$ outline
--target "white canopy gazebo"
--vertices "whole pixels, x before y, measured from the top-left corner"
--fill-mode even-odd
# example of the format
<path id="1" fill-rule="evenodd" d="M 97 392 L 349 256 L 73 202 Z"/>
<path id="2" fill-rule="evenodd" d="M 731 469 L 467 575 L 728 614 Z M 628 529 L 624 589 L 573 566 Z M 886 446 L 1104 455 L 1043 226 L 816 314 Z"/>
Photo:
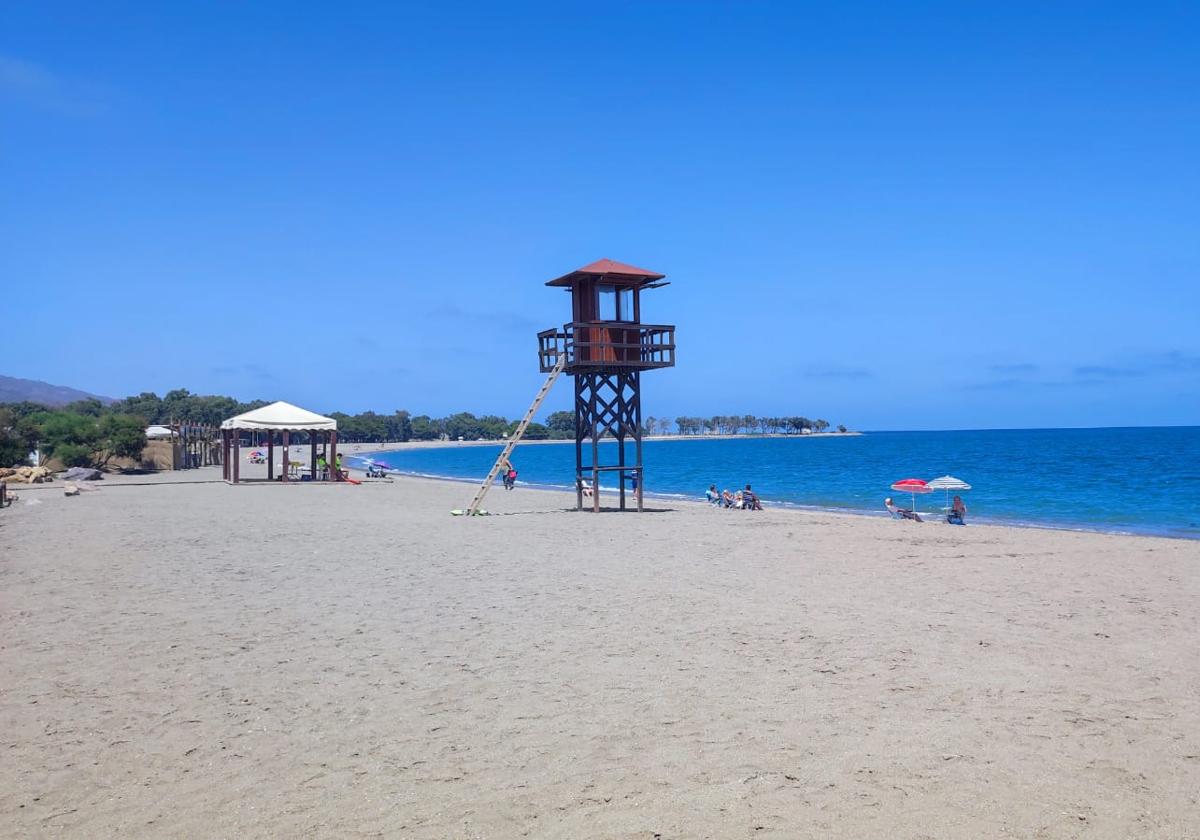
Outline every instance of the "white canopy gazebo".
<path id="1" fill-rule="evenodd" d="M 266 433 L 268 443 L 267 450 L 268 480 L 274 480 L 274 444 L 276 431 L 281 434 L 281 443 L 284 448 L 284 462 L 280 480 L 288 482 L 287 457 L 290 431 L 310 432 L 311 450 L 311 467 L 313 480 L 317 480 L 317 443 L 319 436 L 328 442 L 329 453 L 327 460 L 330 465 L 336 464 L 337 423 L 333 418 L 323 416 L 283 401 L 279 401 L 225 420 L 221 425 L 224 450 L 224 479 L 232 483 L 239 483 L 240 456 L 239 458 L 240 431 L 248 430 Z M 336 469 L 330 469 L 325 480 L 336 480 L 338 476 Z"/>

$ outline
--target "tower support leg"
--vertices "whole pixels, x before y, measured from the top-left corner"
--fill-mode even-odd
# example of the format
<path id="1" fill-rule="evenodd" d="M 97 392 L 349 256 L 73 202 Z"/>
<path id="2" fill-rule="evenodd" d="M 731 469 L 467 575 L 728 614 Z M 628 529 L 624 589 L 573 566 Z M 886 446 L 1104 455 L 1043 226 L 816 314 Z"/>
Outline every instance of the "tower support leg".
<path id="1" fill-rule="evenodd" d="M 617 370 L 575 374 L 576 457 L 577 509 L 583 509 L 582 478 L 590 476 L 593 487 L 592 511 L 599 512 L 599 480 L 605 472 L 616 472 L 619 510 L 627 510 L 628 503 L 626 481 L 631 471 L 638 481 L 634 493 L 638 511 L 643 509 L 642 443 L 639 372 Z M 607 437 L 617 444 L 616 457 L 611 464 L 602 462 L 601 441 Z M 626 445 L 631 438 L 633 442 L 635 463 L 629 465 Z M 591 446 L 585 450 L 584 442 L 590 442 Z M 590 448 L 590 458 L 584 457 Z"/>

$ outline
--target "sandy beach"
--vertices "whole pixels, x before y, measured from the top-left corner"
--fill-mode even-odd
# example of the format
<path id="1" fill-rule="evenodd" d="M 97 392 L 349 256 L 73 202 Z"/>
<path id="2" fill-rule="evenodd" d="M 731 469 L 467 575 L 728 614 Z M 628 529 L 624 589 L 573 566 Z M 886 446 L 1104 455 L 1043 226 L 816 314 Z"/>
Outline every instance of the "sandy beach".
<path id="1" fill-rule="evenodd" d="M 640 514 L 577 514 L 565 493 L 493 490 L 486 504 L 496 515 L 471 521 L 448 516 L 471 498 L 469 485 L 411 479 L 354 486 L 226 486 L 215 469 L 108 480 L 101 491 L 65 499 L 59 487 L 16 488 L 23 500 L 0 514 L 0 835 L 57 837 L 774 838 L 1193 838 L 1200 835 L 1200 542 L 983 526 L 964 528 L 795 511 L 735 512 L 682 503 Z"/>

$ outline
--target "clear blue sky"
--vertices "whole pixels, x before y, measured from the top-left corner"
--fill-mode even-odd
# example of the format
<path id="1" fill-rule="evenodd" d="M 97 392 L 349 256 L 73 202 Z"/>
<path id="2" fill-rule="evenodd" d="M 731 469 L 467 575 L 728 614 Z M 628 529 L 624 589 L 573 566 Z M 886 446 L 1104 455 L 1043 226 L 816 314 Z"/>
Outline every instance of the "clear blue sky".
<path id="1" fill-rule="evenodd" d="M 117 395 L 182 386 L 198 392 L 287 399 L 317 409 L 520 414 L 538 386 L 535 332 L 570 319 L 566 296 L 542 282 L 602 256 L 666 272 L 673 285 L 647 295 L 644 320 L 679 324 L 679 367 L 646 375 L 646 414 L 807 414 L 865 429 L 1200 423 L 1200 5 L 1193 3 L 384 3 L 45 3 L 7 4 L 0 14 L 0 285 L 5 312 L 2 372 Z M 568 407 L 570 385 L 558 386 L 548 407 Z"/>

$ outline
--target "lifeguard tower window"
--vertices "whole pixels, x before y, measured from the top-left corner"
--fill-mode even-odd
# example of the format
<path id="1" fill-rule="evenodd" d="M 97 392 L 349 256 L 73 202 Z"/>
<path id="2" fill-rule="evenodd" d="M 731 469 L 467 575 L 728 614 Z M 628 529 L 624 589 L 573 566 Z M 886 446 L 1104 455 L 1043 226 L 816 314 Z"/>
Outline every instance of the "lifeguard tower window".
<path id="1" fill-rule="evenodd" d="M 634 321 L 633 298 L 633 291 L 629 288 L 623 288 L 618 291 L 617 310 L 617 320 L 622 321 Z"/>
<path id="2" fill-rule="evenodd" d="M 608 285 L 601 285 L 597 287 L 598 301 L 598 321 L 634 321 L 633 296 L 632 288 L 619 288 Z"/>
<path id="3" fill-rule="evenodd" d="M 617 315 L 618 297 L 614 286 L 608 286 L 602 285 L 597 287 L 598 299 L 598 319 L 602 321 L 614 321 L 618 320 Z"/>

